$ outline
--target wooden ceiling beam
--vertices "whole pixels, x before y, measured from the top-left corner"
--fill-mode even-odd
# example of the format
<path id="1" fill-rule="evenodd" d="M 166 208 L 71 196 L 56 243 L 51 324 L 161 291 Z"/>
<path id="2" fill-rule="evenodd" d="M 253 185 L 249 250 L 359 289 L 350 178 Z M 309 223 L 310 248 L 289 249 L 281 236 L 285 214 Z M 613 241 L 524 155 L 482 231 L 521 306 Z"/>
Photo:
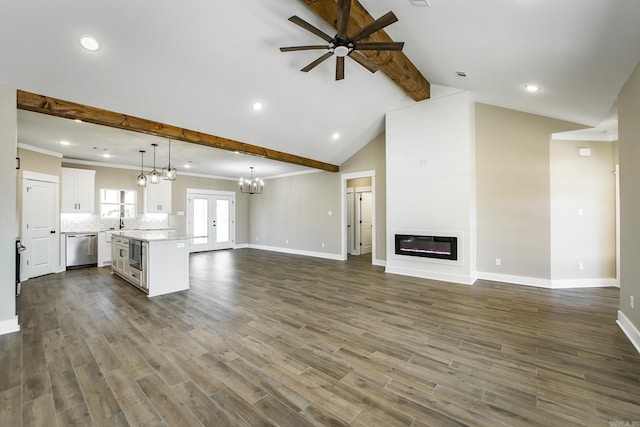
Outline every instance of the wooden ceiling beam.
<path id="1" fill-rule="evenodd" d="M 339 166 L 270 149 L 187 129 L 97 108 L 23 91 L 17 90 L 17 108 L 49 115 L 71 119 L 78 119 L 85 122 L 177 140 L 209 147 L 252 155 L 283 162 L 331 172 L 339 172 Z"/>
<path id="2" fill-rule="evenodd" d="M 415 101 L 422 101 L 430 98 L 430 84 L 404 53 L 400 51 L 364 51 L 358 51 L 380 66 L 383 72 Z M 337 19 L 337 0 L 302 0 L 306 5 L 329 24 L 335 28 Z M 348 29 L 348 34 L 352 35 L 375 20 L 357 0 L 352 0 L 351 11 Z M 389 42 L 393 41 L 384 30 L 379 30 L 361 41 L 374 42 Z"/>

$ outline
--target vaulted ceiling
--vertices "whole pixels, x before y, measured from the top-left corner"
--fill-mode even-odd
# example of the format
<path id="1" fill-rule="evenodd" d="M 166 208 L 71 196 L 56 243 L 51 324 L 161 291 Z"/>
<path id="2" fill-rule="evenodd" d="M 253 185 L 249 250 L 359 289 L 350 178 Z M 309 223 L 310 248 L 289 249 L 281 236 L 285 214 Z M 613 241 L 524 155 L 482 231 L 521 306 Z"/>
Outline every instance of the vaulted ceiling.
<path id="1" fill-rule="evenodd" d="M 481 102 L 595 126 L 615 116 L 615 97 L 640 59 L 640 3 L 635 0 L 496 0 L 488 3 L 474 0 L 429 0 L 427 7 L 415 7 L 410 0 L 364 0 L 354 3 L 350 28 L 358 28 L 392 10 L 400 20 L 371 37 L 406 42 L 402 53 L 373 54 L 372 60 L 381 64 L 381 70 L 374 75 L 353 61 L 346 61 L 345 80 L 335 81 L 334 61 L 327 61 L 305 74 L 298 70 L 318 57 L 318 51 L 281 53 L 278 47 L 319 43 L 317 37 L 286 20 L 294 14 L 332 35 L 336 0 L 245 0 L 241 2 L 114 0 L 106 2 L 30 0 L 4 2 L 0 16 L 0 83 L 30 92 L 90 106 L 338 166 L 384 129 L 384 114 L 428 97 L 430 87 L 447 86 L 468 90 Z M 150 142 L 136 137 L 127 142 L 125 133 L 103 137 L 87 131 L 68 148 L 58 146 L 58 140 L 74 133 L 67 123 L 58 130 L 50 119 L 40 131 L 37 117 L 24 116 L 19 127 L 19 142 L 64 153 L 65 157 L 125 164 Z M 252 156 L 219 159 L 207 148 L 177 148 L 176 156 L 185 155 L 179 162 L 192 162 L 194 172 L 237 177 L 258 160 Z M 96 53 L 83 50 L 78 41 L 83 34 L 95 35 L 102 45 Z M 301 171 L 300 166 L 283 164 L 270 170 L 271 175 Z M 522 89 L 531 82 L 542 88 L 532 95 Z M 109 150 L 113 155 L 108 161 L 98 157 L 99 152 Z M 264 105 L 262 111 L 253 111 L 250 105 L 259 101 Z"/>

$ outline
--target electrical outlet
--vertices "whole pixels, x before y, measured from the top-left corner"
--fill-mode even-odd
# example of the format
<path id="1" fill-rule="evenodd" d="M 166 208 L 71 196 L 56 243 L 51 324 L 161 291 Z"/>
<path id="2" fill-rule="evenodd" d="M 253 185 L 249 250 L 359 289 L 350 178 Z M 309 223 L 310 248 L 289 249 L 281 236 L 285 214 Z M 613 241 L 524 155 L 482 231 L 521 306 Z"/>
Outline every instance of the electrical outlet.
<path id="1" fill-rule="evenodd" d="M 579 268 L 579 270 L 584 270 L 584 265 L 581 261 L 578 266 Z"/>
<path id="2" fill-rule="evenodd" d="M 325 247 L 325 243 L 324 242 L 321 244 L 322 248 L 324 248 Z"/>
<path id="3" fill-rule="evenodd" d="M 284 243 L 289 244 L 289 240 L 288 239 L 284 241 L 286 242 Z"/>
<path id="4" fill-rule="evenodd" d="M 497 266 L 501 266 L 501 260 L 500 258 L 496 258 L 495 261 L 495 265 Z"/>
<path id="5" fill-rule="evenodd" d="M 259 241 L 259 237 L 256 237 L 256 241 Z"/>
<path id="6" fill-rule="evenodd" d="M 634 296 L 630 296 L 630 306 L 633 310 L 634 308 Z"/>

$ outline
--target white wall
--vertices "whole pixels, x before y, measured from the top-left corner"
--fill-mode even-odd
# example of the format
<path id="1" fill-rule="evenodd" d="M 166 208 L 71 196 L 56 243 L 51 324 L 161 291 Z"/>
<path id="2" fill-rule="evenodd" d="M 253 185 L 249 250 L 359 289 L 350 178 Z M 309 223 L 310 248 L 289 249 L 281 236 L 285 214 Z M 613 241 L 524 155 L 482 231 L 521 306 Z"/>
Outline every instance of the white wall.
<path id="1" fill-rule="evenodd" d="M 17 152 L 17 124 L 16 93 L 15 89 L 0 85 L 0 181 L 2 185 L 2 193 L 3 203 L 0 204 L 0 334 L 14 332 L 19 330 L 16 313 L 15 300 L 15 239 L 17 235 L 16 214 L 16 182 L 17 172 L 15 168 L 15 159 Z"/>
<path id="2" fill-rule="evenodd" d="M 476 269 L 476 230 L 474 105 L 468 92 L 458 92 L 439 97 L 434 93 L 432 99 L 388 113 L 386 118 L 387 232 L 387 272 L 471 284 L 475 281 Z M 395 255 L 395 244 L 394 235 L 405 233 L 453 236 L 458 237 L 458 261 L 452 261 Z"/>

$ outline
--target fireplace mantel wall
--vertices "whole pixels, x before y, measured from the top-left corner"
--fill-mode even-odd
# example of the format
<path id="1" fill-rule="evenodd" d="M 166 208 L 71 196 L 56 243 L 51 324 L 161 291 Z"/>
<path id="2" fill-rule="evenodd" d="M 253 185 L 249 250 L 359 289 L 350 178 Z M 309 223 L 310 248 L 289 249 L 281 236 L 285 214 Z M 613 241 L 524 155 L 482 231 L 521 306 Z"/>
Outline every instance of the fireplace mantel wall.
<path id="1" fill-rule="evenodd" d="M 439 94 L 434 92 L 431 99 L 388 113 L 386 120 L 387 198 L 387 272 L 469 284 L 474 283 L 476 276 L 476 233 L 474 105 L 469 92 L 450 92 Z M 458 237 L 458 261 L 453 261 L 408 257 L 394 254 L 394 235 L 409 233 Z"/>

